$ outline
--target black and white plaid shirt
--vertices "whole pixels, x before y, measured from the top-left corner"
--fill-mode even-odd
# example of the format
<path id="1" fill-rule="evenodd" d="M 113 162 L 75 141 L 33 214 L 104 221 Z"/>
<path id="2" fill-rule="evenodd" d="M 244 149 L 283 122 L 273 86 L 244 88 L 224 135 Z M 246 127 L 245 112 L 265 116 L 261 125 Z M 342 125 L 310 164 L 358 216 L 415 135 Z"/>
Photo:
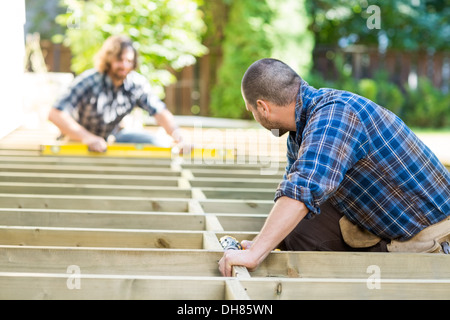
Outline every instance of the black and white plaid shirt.
<path id="1" fill-rule="evenodd" d="M 158 113 L 166 108 L 165 104 L 156 96 L 151 93 L 151 87 L 145 77 L 134 71 L 129 73 L 123 83 L 119 88 L 115 88 L 110 77 L 93 69 L 91 69 L 76 77 L 72 84 L 54 105 L 56 109 L 70 113 L 77 122 L 93 134 L 106 138 L 116 130 L 121 120 L 136 106 L 140 107 L 145 110 L 151 115 Z"/>

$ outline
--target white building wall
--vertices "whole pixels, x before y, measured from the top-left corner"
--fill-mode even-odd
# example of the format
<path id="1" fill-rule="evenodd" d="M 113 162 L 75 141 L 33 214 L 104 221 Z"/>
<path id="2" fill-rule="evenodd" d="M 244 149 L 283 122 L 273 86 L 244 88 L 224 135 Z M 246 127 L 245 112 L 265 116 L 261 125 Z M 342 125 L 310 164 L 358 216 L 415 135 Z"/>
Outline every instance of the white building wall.
<path id="1" fill-rule="evenodd" d="M 6 135 L 21 125 L 23 118 L 23 98 L 26 93 L 23 86 L 24 62 L 25 47 L 24 42 L 25 6 L 25 0 L 15 0 L 13 1 L 0 1 L 0 100 L 0 138 Z"/>

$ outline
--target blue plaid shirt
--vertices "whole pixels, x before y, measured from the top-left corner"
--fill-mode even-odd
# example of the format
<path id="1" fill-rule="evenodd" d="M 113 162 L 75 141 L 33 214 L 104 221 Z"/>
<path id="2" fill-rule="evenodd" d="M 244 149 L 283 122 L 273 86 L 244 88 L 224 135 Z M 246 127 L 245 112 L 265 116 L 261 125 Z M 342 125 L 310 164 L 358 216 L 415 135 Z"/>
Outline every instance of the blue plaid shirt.
<path id="1" fill-rule="evenodd" d="M 287 157 L 288 163 L 284 179 L 280 184 L 275 196 L 275 201 L 283 195 L 303 202 L 310 209 L 307 219 L 320 212 L 319 206 L 328 199 L 337 210 L 344 214 L 354 223 L 385 239 L 407 240 L 426 227 L 441 221 L 450 215 L 450 173 L 427 146 L 393 113 L 365 98 L 349 92 L 325 88 L 317 90 L 303 81 L 297 97 L 296 112 L 297 132 L 289 132 Z"/>
<path id="2" fill-rule="evenodd" d="M 132 111 L 135 106 L 140 107 L 145 110 L 151 115 L 158 113 L 166 108 L 165 104 L 155 95 L 152 94 L 150 85 L 144 76 L 134 71 L 129 73 L 120 87 L 115 88 L 111 79 L 108 75 L 92 69 L 84 72 L 77 77 L 72 84 L 54 105 L 55 108 L 69 113 L 81 125 L 93 134 L 100 136 L 106 139 L 110 134 L 114 134 L 123 118 Z"/>

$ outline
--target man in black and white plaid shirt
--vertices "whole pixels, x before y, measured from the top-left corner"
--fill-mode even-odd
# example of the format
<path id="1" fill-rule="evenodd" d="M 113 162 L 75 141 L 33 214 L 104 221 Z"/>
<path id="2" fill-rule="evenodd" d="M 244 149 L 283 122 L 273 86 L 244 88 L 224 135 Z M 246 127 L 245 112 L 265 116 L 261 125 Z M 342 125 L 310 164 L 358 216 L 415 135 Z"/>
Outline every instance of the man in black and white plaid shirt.
<path id="1" fill-rule="evenodd" d="M 171 113 L 160 99 L 151 93 L 150 85 L 145 77 L 135 71 L 137 64 L 137 53 L 132 44 L 131 40 L 123 36 L 113 36 L 107 39 L 95 58 L 95 69 L 87 70 L 76 78 L 73 83 L 55 104 L 49 115 L 49 119 L 60 129 L 61 133 L 74 141 L 80 141 L 88 145 L 90 150 L 100 152 L 107 150 L 107 139 L 113 135 L 116 142 L 122 142 L 145 143 L 158 144 L 156 136 L 143 130 L 135 131 L 120 130 L 119 125 L 122 119 L 137 106 L 148 112 L 167 133 L 172 136 L 176 143 L 182 143 L 182 137 Z"/>

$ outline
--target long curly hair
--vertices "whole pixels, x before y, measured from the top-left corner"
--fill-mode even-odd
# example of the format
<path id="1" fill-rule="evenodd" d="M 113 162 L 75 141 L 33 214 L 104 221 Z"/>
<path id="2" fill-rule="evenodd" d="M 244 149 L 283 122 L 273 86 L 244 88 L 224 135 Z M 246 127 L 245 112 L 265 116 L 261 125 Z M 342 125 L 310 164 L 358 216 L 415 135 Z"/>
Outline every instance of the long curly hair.
<path id="1" fill-rule="evenodd" d="M 132 43 L 131 39 L 126 36 L 120 35 L 114 35 L 106 39 L 101 48 L 97 53 L 94 58 L 94 63 L 95 67 L 99 72 L 103 73 L 107 73 L 110 69 L 111 65 L 111 61 L 114 59 L 120 58 L 124 50 L 129 49 L 133 50 L 134 54 L 134 64 L 133 69 L 136 69 L 138 64 L 138 56 L 137 52 Z"/>

